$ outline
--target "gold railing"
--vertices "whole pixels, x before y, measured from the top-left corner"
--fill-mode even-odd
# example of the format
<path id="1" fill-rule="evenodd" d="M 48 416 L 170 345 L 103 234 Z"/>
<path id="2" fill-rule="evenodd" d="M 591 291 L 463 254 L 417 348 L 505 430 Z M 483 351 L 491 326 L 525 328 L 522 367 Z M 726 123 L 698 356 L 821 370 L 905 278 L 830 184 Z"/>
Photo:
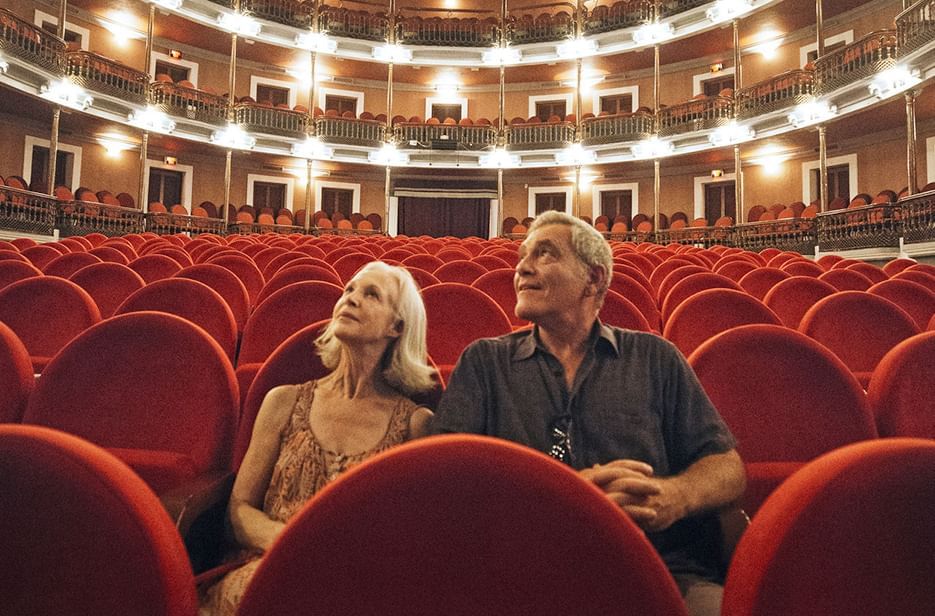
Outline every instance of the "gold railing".
<path id="1" fill-rule="evenodd" d="M 384 141 L 385 123 L 374 120 L 320 116 L 315 118 L 316 133 L 323 141 L 353 144 L 370 145 Z"/>
<path id="2" fill-rule="evenodd" d="M 727 124 L 733 116 L 734 102 L 732 98 L 719 96 L 714 96 L 701 99 L 693 100 L 659 109 L 659 135 L 669 135 L 695 131 L 711 129 Z"/>
<path id="3" fill-rule="evenodd" d="M 298 28 L 307 29 L 311 27 L 312 21 L 312 2 L 301 2 L 294 0 L 240 0 L 240 6 L 241 12 L 247 15 Z"/>
<path id="4" fill-rule="evenodd" d="M 98 232 L 110 236 L 118 236 L 130 233 L 138 233 L 143 231 L 143 215 L 141 211 L 134 208 L 127 208 L 120 206 L 73 200 L 73 201 L 57 201 L 57 225 L 62 236 L 83 235 L 94 232 Z"/>
<path id="5" fill-rule="evenodd" d="M 596 117 L 584 119 L 581 123 L 582 141 L 585 145 L 590 145 L 619 142 L 636 141 L 652 136 L 654 119 L 651 113 L 635 112 Z"/>
<path id="6" fill-rule="evenodd" d="M 605 4 L 596 6 L 586 13 L 584 21 L 584 34 L 592 34 L 638 26 L 652 21 L 655 11 L 655 3 L 651 0 L 620 0 L 612 4 Z"/>
<path id="7" fill-rule="evenodd" d="M 896 16 L 895 20 L 896 24 L 899 56 L 902 56 L 923 46 L 935 39 L 935 0 L 920 0 Z"/>
<path id="8" fill-rule="evenodd" d="M 239 103 L 235 105 L 235 121 L 249 131 L 286 136 L 300 136 L 305 133 L 308 125 L 308 113 L 262 105 L 255 103 Z"/>
<path id="9" fill-rule="evenodd" d="M 757 251 L 769 247 L 774 247 L 799 252 L 803 254 L 812 254 L 817 241 L 816 234 L 816 224 L 814 218 L 790 218 L 767 221 L 736 224 L 733 228 L 733 245 L 744 249 Z"/>
<path id="10" fill-rule="evenodd" d="M 150 85 L 150 101 L 155 107 L 168 114 L 214 124 L 224 124 L 227 119 L 227 98 L 200 90 L 190 88 L 166 82 L 155 82 Z"/>
<path id="11" fill-rule="evenodd" d="M 497 135 L 495 127 L 489 126 L 461 126 L 454 124 L 405 123 L 397 123 L 394 127 L 394 135 L 397 141 L 404 147 L 413 147 L 437 149 L 482 149 L 496 144 Z"/>
<path id="12" fill-rule="evenodd" d="M 871 77 L 878 72 L 895 66 L 897 57 L 897 34 L 895 30 L 884 30 L 871 33 L 851 44 L 821 56 L 815 60 L 815 94 L 820 96 L 859 80 Z"/>
<path id="13" fill-rule="evenodd" d="M 562 147 L 574 141 L 575 135 L 575 124 L 570 122 L 560 122 L 558 123 L 529 123 L 508 125 L 506 129 L 506 143 L 508 148 L 517 150 L 543 148 Z"/>
<path id="14" fill-rule="evenodd" d="M 145 73 L 123 65 L 115 61 L 95 53 L 83 50 L 66 52 L 66 74 L 75 82 L 87 89 L 106 94 L 126 100 L 142 103 L 146 102 L 149 79 Z"/>
<path id="15" fill-rule="evenodd" d="M 900 201 L 902 235 L 906 243 L 928 242 L 935 241 L 935 191 L 930 191 L 923 193 L 917 194 Z"/>
<path id="16" fill-rule="evenodd" d="M 819 247 L 823 250 L 847 250 L 878 247 L 895 247 L 899 245 L 901 210 L 900 204 L 875 204 L 825 212 L 817 216 L 817 235 Z"/>
<path id="17" fill-rule="evenodd" d="M 546 11 L 534 15 L 526 13 L 520 15 L 512 14 L 508 17 L 507 30 L 507 39 L 514 44 L 520 44 L 562 40 L 575 36 L 576 24 L 576 5 L 568 2 L 555 2 L 551 3 L 523 7 L 522 10 L 542 9 Z"/>
<path id="18" fill-rule="evenodd" d="M 0 185 L 0 227 L 26 233 L 33 233 L 47 235 L 52 234 L 54 228 L 56 212 L 56 200 L 47 195 Z"/>
<path id="19" fill-rule="evenodd" d="M 709 3 L 711 0 L 662 0 L 660 13 L 661 17 L 667 17 L 691 10 L 692 9 Z"/>
<path id="20" fill-rule="evenodd" d="M 153 232 L 161 235 L 181 233 L 188 233 L 194 235 L 202 233 L 211 233 L 223 235 L 225 231 L 224 221 L 216 218 L 176 214 L 165 212 L 150 212 L 145 215 L 145 226 L 147 231 Z"/>
<path id="21" fill-rule="evenodd" d="M 397 41 L 404 44 L 421 45 L 435 45 L 453 47 L 489 47 L 499 42 L 499 19 L 486 11 L 463 10 L 459 12 L 481 13 L 486 16 L 453 17 L 449 15 L 455 11 L 445 11 L 447 16 L 423 16 L 427 12 L 431 13 L 432 9 L 421 9 L 419 14 L 400 15 L 397 24 Z"/>
<path id="22" fill-rule="evenodd" d="M 7 9 L 0 7 L 0 50 L 12 56 L 20 58 L 56 74 L 63 75 L 65 66 L 64 58 L 65 44 L 63 40 L 20 18 Z"/>
<path id="23" fill-rule="evenodd" d="M 380 41 L 387 40 L 388 20 L 384 12 L 376 12 L 372 13 L 365 10 L 352 10 L 347 8 L 321 5 L 318 19 L 319 31 L 329 33 L 330 35 L 369 40 Z"/>
<path id="24" fill-rule="evenodd" d="M 748 119 L 805 102 L 813 96 L 814 75 L 812 70 L 795 69 L 736 91 L 735 100 L 738 118 Z"/>

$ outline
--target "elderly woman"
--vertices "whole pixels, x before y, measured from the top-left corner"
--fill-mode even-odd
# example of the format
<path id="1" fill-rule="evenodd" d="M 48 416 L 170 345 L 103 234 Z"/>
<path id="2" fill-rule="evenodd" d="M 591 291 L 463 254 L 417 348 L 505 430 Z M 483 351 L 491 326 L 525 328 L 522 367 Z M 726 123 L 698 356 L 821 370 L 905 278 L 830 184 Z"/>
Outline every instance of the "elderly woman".
<path id="1" fill-rule="evenodd" d="M 433 368 L 426 363 L 426 316 L 419 291 L 409 271 L 377 261 L 364 266 L 351 280 L 333 310 L 332 320 L 316 343 L 323 362 L 332 372 L 320 380 L 274 388 L 266 396 L 257 417 L 249 447 L 235 481 L 229 504 L 229 519 L 237 542 L 254 556 L 253 560 L 231 572 L 207 592 L 201 614 L 233 614 L 263 552 L 271 546 L 290 518 L 321 488 L 354 465 L 397 444 L 424 434 L 432 412 L 413 403 L 408 396 L 433 388 Z"/>

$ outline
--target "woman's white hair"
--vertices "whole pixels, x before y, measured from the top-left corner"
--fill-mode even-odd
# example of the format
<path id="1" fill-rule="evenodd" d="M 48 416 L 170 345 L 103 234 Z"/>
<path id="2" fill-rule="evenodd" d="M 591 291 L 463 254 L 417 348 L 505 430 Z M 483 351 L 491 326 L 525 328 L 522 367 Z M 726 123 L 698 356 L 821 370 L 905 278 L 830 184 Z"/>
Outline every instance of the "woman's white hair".
<path id="1" fill-rule="evenodd" d="M 382 359 L 382 374 L 389 385 L 407 396 L 430 390 L 436 385 L 433 376 L 435 370 L 427 361 L 426 330 L 426 313 L 418 286 L 408 270 L 379 261 L 366 264 L 355 274 L 355 278 L 366 272 L 377 271 L 393 280 L 396 285 L 396 304 L 394 308 L 401 329 L 399 337 L 390 342 Z M 324 366 L 332 370 L 337 367 L 342 358 L 344 346 L 334 335 L 335 320 L 332 320 L 315 342 Z"/>
<path id="2" fill-rule="evenodd" d="M 571 243 L 576 255 L 582 263 L 589 268 L 600 267 L 606 272 L 603 287 L 598 289 L 597 298 L 602 301 L 608 289 L 612 277 L 613 265 L 613 256 L 609 245 L 605 238 L 594 228 L 582 220 L 563 212 L 551 210 L 537 216 L 528 229 L 529 234 L 541 227 L 552 224 L 559 224 L 569 226 L 571 231 Z"/>

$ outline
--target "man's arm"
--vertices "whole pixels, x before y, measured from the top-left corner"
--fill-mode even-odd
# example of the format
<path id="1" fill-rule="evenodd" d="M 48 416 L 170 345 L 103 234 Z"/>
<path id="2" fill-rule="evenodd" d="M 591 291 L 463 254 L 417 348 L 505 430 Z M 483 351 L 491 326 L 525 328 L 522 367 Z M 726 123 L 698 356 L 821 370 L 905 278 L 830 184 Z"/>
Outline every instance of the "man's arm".
<path id="1" fill-rule="evenodd" d="M 582 476 L 604 491 L 608 498 L 623 508 L 644 530 L 653 531 L 664 530 L 682 518 L 721 508 L 738 499 L 743 493 L 746 483 L 743 463 L 735 450 L 709 455 L 699 459 L 680 474 L 664 478 L 654 477 L 650 465 L 632 460 L 620 460 L 581 471 Z"/>
<path id="2" fill-rule="evenodd" d="M 486 383 L 484 377 L 484 363 L 478 341 L 470 345 L 464 350 L 448 380 L 448 384 L 443 393 L 437 409 L 428 426 L 428 434 L 463 433 L 486 434 Z"/>

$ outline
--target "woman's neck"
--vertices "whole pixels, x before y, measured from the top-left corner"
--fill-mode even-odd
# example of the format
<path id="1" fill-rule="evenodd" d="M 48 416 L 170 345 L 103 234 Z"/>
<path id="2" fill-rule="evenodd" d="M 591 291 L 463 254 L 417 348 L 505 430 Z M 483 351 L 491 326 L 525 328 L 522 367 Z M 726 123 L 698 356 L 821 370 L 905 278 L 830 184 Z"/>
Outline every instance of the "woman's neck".
<path id="1" fill-rule="evenodd" d="M 342 351 L 338 365 L 333 372 L 321 380 L 335 393 L 349 399 L 357 399 L 375 396 L 384 397 L 389 396 L 392 390 L 386 382 L 382 374 L 381 361 L 385 348 L 378 353 L 374 350 L 368 349 L 353 349 L 345 347 Z"/>

